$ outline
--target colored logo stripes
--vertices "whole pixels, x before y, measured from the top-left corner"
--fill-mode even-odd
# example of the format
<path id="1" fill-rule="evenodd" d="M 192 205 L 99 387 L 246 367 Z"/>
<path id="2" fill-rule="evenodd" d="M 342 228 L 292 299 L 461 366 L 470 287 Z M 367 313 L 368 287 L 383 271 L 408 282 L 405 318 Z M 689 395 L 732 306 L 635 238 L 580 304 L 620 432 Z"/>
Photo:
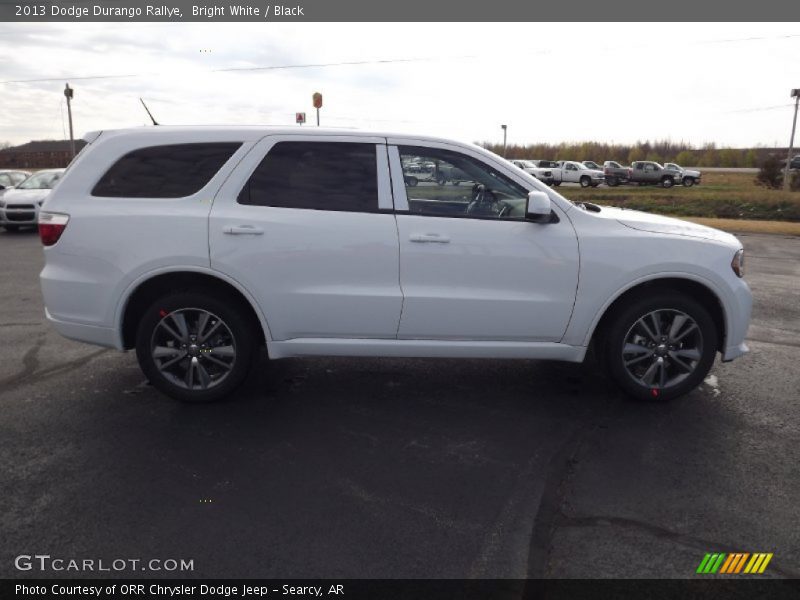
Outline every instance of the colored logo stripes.
<path id="1" fill-rule="evenodd" d="M 767 566 L 773 557 L 773 553 L 732 553 L 728 554 L 724 553 L 707 553 L 698 567 L 696 573 L 701 574 L 759 574 L 764 573 Z"/>

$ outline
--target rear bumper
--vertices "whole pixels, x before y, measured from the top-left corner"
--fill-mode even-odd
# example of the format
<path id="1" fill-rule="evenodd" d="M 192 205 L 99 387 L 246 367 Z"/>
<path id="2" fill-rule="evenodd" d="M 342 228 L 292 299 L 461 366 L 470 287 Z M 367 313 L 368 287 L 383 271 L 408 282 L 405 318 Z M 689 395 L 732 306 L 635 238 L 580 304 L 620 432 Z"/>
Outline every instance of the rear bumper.
<path id="1" fill-rule="evenodd" d="M 73 322 L 64 321 L 53 318 L 49 311 L 45 307 L 45 316 L 47 320 L 56 330 L 61 335 L 69 339 L 115 349 L 122 350 L 122 345 L 118 335 L 117 331 L 111 328 L 101 327 Z"/>

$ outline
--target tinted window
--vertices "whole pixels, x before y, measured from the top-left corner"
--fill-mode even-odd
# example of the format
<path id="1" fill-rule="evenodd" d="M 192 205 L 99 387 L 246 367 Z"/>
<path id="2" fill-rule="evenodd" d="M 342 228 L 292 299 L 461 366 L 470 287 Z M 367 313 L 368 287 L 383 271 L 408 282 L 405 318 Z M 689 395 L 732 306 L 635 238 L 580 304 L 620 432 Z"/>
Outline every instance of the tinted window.
<path id="1" fill-rule="evenodd" d="M 306 209 L 365 212 L 378 211 L 376 148 L 375 144 L 340 142 L 280 142 L 275 144 L 258 166 L 241 192 L 238 200 L 240 204 Z"/>
<path id="2" fill-rule="evenodd" d="M 92 191 L 92 195 L 106 197 L 159 198 L 175 198 L 189 196 L 201 190 L 239 147 L 242 143 L 224 142 L 168 145 L 148 147 L 133 151 L 119 159 L 105 174 Z"/>
<path id="3" fill-rule="evenodd" d="M 528 191 L 501 174 L 487 164 L 468 156 L 452 151 L 423 147 L 399 147 L 402 163 L 421 161 L 433 163 L 434 167 L 429 173 L 422 174 L 403 172 L 410 213 L 446 217 L 461 217 L 507 219 L 524 219 Z"/>

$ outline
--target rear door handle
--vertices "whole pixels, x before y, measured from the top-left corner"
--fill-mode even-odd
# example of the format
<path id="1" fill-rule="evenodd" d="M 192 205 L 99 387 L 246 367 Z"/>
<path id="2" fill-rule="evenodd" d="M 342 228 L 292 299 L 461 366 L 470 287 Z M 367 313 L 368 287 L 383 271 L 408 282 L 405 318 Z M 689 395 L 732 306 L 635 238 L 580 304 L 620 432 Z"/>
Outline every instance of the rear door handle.
<path id="1" fill-rule="evenodd" d="M 439 234 L 431 233 L 426 234 L 411 234 L 408 239 L 412 242 L 421 243 L 450 243 L 450 238 Z"/>
<path id="2" fill-rule="evenodd" d="M 233 226 L 229 225 L 223 227 L 223 233 L 233 235 L 261 235 L 265 232 L 263 229 L 250 225 L 243 225 Z"/>

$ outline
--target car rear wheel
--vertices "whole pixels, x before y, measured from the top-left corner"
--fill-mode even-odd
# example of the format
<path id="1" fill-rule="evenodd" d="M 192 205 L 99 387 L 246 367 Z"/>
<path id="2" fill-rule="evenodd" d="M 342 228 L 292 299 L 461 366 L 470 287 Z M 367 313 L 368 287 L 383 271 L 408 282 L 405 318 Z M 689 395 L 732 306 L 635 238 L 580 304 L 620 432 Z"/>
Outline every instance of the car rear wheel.
<path id="1" fill-rule="evenodd" d="M 664 188 L 671 188 L 674 184 L 674 179 L 668 176 L 663 178 L 661 183 Z"/>
<path id="2" fill-rule="evenodd" d="M 641 400 L 669 400 L 689 392 L 702 382 L 713 365 L 717 344 L 717 331 L 713 319 L 705 308 L 690 297 L 678 294 L 664 294 L 654 298 L 641 298 L 620 310 L 612 317 L 602 344 L 605 361 L 614 380 L 628 395 Z"/>
<path id="3" fill-rule="evenodd" d="M 437 182 L 439 186 L 445 186 L 447 182 L 447 179 L 443 176 L 440 175 L 437 179 Z"/>
<path id="4" fill-rule="evenodd" d="M 615 187 L 619 185 L 619 181 L 616 177 L 611 177 L 606 180 L 607 185 L 611 187 Z"/>
<path id="5" fill-rule="evenodd" d="M 586 188 L 590 186 L 591 185 L 591 181 L 590 177 L 586 176 L 582 176 L 579 181 L 581 186 L 581 187 Z"/>
<path id="6" fill-rule="evenodd" d="M 177 400 L 199 403 L 217 401 L 231 394 L 246 378 L 255 355 L 256 339 L 253 333 L 255 325 L 247 317 L 248 311 L 233 299 L 201 291 L 188 291 L 169 294 L 159 299 L 144 313 L 137 330 L 136 351 L 140 367 L 154 387 Z"/>
<path id="7" fill-rule="evenodd" d="M 685 177 L 682 182 L 684 187 L 691 187 L 695 184 L 694 178 L 690 177 Z"/>

